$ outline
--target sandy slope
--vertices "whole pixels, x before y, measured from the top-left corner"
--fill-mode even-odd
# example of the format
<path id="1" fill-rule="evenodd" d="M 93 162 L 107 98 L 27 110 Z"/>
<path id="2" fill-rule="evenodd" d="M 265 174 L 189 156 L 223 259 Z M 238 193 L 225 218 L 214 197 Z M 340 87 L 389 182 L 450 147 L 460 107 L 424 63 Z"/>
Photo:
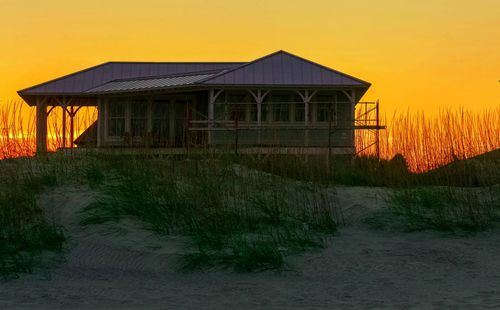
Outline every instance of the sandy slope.
<path id="1" fill-rule="evenodd" d="M 445 237 L 432 233 L 416 233 L 408 234 L 371 230 L 362 223 L 361 219 L 372 211 L 384 206 L 384 191 L 379 188 L 338 188 L 338 198 L 350 226 L 341 230 L 340 234 L 332 239 L 330 247 L 322 251 L 291 259 L 292 271 L 239 274 L 224 272 L 190 273 L 186 274 L 175 271 L 174 265 L 178 254 L 183 251 L 182 239 L 161 240 L 129 221 L 113 227 L 82 227 L 77 224 L 77 211 L 87 205 L 94 199 L 90 190 L 65 188 L 44 195 L 40 201 L 54 217 L 66 227 L 71 238 L 66 261 L 49 270 L 41 271 L 7 283 L 0 283 L 0 309 L 21 308 L 71 309 L 84 308 L 92 309 L 155 308 L 168 309 L 191 308 L 225 309 L 266 308 L 286 309 L 293 308 L 461 308 L 500 307 L 500 233 L 492 232 L 474 237 Z"/>

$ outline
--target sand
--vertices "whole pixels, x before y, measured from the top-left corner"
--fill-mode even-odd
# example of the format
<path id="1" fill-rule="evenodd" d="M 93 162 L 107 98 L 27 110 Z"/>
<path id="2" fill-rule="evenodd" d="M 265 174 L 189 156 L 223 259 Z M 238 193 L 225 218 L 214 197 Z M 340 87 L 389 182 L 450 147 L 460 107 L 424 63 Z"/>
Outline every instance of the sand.
<path id="1" fill-rule="evenodd" d="M 330 240 L 330 246 L 323 250 L 290 259 L 290 270 L 243 274 L 221 271 L 186 273 L 178 272 L 175 265 L 179 254 L 185 251 L 183 238 L 160 239 L 131 220 L 126 220 L 117 225 L 81 227 L 78 223 L 78 211 L 95 199 L 93 191 L 83 188 L 61 188 L 43 195 L 39 200 L 50 216 L 65 226 L 70 237 L 65 260 L 10 282 L 0 283 L 0 309 L 230 309 L 305 309 L 422 308 L 451 309 L 500 308 L 500 234 L 495 231 L 472 236 L 452 237 L 432 232 L 408 233 L 370 229 L 362 220 L 372 212 L 385 207 L 384 189 L 356 187 L 342 187 L 337 189 L 338 202 L 343 208 L 348 225 Z"/>

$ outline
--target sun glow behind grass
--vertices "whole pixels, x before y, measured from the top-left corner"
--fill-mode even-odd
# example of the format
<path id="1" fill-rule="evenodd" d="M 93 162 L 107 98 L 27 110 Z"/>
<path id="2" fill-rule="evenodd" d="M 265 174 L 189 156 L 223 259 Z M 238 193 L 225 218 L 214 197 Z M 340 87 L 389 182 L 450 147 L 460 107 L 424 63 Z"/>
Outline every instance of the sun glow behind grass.
<path id="1" fill-rule="evenodd" d="M 0 159 L 11 158 L 26 156 L 33 156 L 36 150 L 36 108 L 30 107 L 22 101 L 12 101 L 0 105 Z M 50 112 L 47 122 L 48 133 L 47 150 L 53 151 L 62 146 L 63 137 L 62 122 L 62 112 L 59 107 Z M 75 118 L 74 123 L 75 139 L 97 119 L 96 109 L 92 107 L 82 107 Z M 67 116 L 66 139 L 67 146 L 69 146 L 70 124 Z"/>
<path id="2" fill-rule="evenodd" d="M 424 172 L 460 159 L 470 158 L 500 148 L 500 106 L 492 109 L 486 109 L 481 112 L 474 112 L 461 108 L 442 110 L 439 114 L 430 116 L 424 112 L 413 112 L 409 110 L 405 112 L 396 113 L 390 117 L 384 117 L 381 123 L 387 125 L 387 129 L 380 131 L 380 154 L 382 159 L 390 159 L 399 154 L 403 155 L 411 172 Z M 35 151 L 35 109 L 19 101 L 12 101 L 11 103 L 0 105 L 0 159 L 24 156 L 32 156 Z M 61 110 L 57 108 L 50 113 L 48 120 L 48 150 L 53 151 L 62 146 L 62 133 Z M 96 108 L 84 108 L 79 111 L 75 120 L 75 139 L 97 119 Z M 376 134 L 372 131 L 357 131 L 356 136 L 356 146 L 358 150 L 364 149 L 370 143 L 374 141 Z M 375 155 L 375 147 L 370 147 L 359 153 L 363 155 Z M 69 146 L 69 117 L 66 140 Z"/>
<path id="3" fill-rule="evenodd" d="M 422 172 L 430 170 L 457 160 L 469 158 L 500 148 L 500 105 L 495 109 L 486 109 L 481 112 L 474 112 L 461 108 L 441 110 L 438 115 L 430 116 L 423 111 L 417 112 L 408 111 L 401 113 L 396 113 L 390 118 L 386 117 L 381 123 L 387 124 L 387 129 L 380 131 L 380 153 L 382 159 L 391 159 L 397 154 L 403 155 L 407 162 L 409 169 L 414 172 Z M 356 141 L 357 149 L 362 149 L 366 144 L 375 139 L 375 132 L 358 131 L 356 135 Z M 371 147 L 360 154 L 366 155 L 375 155 L 375 148 Z"/>

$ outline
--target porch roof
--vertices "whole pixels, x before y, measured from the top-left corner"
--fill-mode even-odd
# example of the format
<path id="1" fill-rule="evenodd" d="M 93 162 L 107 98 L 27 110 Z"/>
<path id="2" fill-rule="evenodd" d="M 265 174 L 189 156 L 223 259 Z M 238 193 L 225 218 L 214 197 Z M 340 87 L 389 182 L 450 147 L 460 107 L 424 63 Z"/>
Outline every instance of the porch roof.
<path id="1" fill-rule="evenodd" d="M 97 87 L 91 89 L 85 92 L 89 94 L 105 94 L 130 92 L 165 89 L 168 88 L 174 88 L 192 85 L 199 81 L 200 81 L 213 76 L 220 71 L 210 73 L 192 73 L 188 75 L 179 75 L 159 77 L 136 79 L 118 80 L 109 82 Z"/>

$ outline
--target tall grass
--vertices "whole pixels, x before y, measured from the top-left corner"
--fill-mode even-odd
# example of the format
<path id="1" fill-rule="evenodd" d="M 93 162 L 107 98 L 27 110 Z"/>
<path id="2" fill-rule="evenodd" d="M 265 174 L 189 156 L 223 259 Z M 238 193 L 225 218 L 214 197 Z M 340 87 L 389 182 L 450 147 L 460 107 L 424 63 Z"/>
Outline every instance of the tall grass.
<path id="1" fill-rule="evenodd" d="M 500 107 L 474 112 L 461 108 L 441 110 L 436 116 L 430 116 L 423 112 L 411 112 L 397 113 L 381 122 L 387 124 L 387 130 L 380 131 L 380 154 L 382 159 L 390 159 L 399 153 L 404 157 L 411 171 L 416 172 L 424 172 L 460 159 L 468 158 L 500 148 Z M 12 101 L 0 105 L 0 158 L 7 158 L 33 155 L 35 148 L 35 109 L 28 106 L 20 101 Z M 55 108 L 50 115 L 48 122 L 48 150 L 54 150 L 62 145 L 62 114 L 60 108 Z M 95 108 L 81 108 L 75 119 L 75 133 L 76 137 L 95 121 L 97 116 Z M 358 150 L 362 150 L 376 139 L 373 131 L 357 131 L 355 143 Z M 375 148 L 371 147 L 361 152 L 361 155 L 371 156 L 375 154 Z M 69 117 L 66 140 L 69 144 Z"/>
<path id="2" fill-rule="evenodd" d="M 53 175 L 47 174 L 41 171 L 27 170 L 24 166 L 9 162 L 0 164 L 1 172 L 0 179 L 0 278 L 8 278 L 23 272 L 31 272 L 39 261 L 38 257 L 44 251 L 61 251 L 63 243 L 65 239 L 62 227 L 54 223 L 49 222 L 37 202 L 37 194 L 46 186 L 51 186 L 55 184 Z"/>
<path id="3" fill-rule="evenodd" d="M 191 237 L 192 251 L 183 258 L 182 265 L 186 269 L 219 267 L 242 271 L 282 268 L 288 255 L 324 246 L 324 236 L 334 233 L 342 220 L 341 214 L 335 206 L 332 192 L 320 187 L 285 180 L 278 177 L 221 161 L 179 161 L 171 164 L 164 160 L 141 159 L 136 161 L 119 158 L 113 158 L 104 163 L 105 174 L 113 179 L 112 183 L 107 182 L 103 187 L 108 198 L 87 208 L 83 215 L 82 224 L 97 224 L 109 221 L 117 221 L 129 215 L 143 221 L 147 227 L 162 235 L 179 234 Z"/>
<path id="4" fill-rule="evenodd" d="M 500 217 L 500 187 L 496 186 L 491 187 L 477 188 L 445 187 L 436 186 L 432 187 L 418 187 L 402 189 L 394 191 L 390 196 L 389 207 L 392 212 L 400 217 L 400 220 L 407 230 L 411 231 L 428 230 L 453 231 L 481 231 L 492 227 L 497 224 Z"/>
<path id="5" fill-rule="evenodd" d="M 0 159 L 27 156 L 31 156 L 35 153 L 36 147 L 36 109 L 19 100 L 0 104 Z M 62 122 L 62 109 L 59 107 L 51 111 L 48 118 L 48 132 L 47 147 L 49 151 L 53 151 L 62 146 L 63 137 Z M 75 139 L 97 119 L 96 109 L 92 107 L 82 107 L 74 119 Z M 66 132 L 66 142 L 69 147 L 70 136 L 70 128 L 69 117 L 67 117 Z"/>
<path id="6" fill-rule="evenodd" d="M 403 155 L 406 160 L 411 171 L 416 172 L 422 172 L 430 170 L 457 160 L 473 157 L 500 148 L 500 105 L 499 107 L 478 112 L 474 112 L 461 108 L 441 110 L 436 116 L 430 116 L 424 112 L 407 112 L 394 114 L 391 118 L 384 121 L 388 124 L 387 130 L 380 131 L 380 153 L 382 158 L 389 159 L 398 154 Z M 374 132 L 359 131 L 356 138 L 357 148 L 362 149 L 368 143 L 375 140 Z M 368 155 L 375 154 L 375 148 L 369 148 L 361 154 Z"/>

